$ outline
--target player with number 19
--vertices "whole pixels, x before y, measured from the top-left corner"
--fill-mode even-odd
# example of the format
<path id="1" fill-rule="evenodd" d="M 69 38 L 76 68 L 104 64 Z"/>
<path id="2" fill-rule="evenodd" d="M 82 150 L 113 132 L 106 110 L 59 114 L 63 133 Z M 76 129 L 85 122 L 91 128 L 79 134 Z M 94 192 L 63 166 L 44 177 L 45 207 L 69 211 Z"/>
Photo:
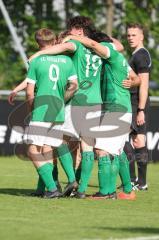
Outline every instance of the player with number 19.
<path id="1" fill-rule="evenodd" d="M 123 152 L 123 148 L 129 132 L 131 120 L 131 107 L 130 96 L 129 92 L 123 85 L 123 81 L 126 82 L 130 80 L 125 80 L 129 76 L 133 84 L 139 84 L 139 80 L 137 76 L 132 70 L 129 66 L 126 60 L 122 54 L 115 50 L 114 46 L 110 43 L 106 42 L 104 34 L 95 32 L 94 36 L 98 37 L 98 41 L 103 43 L 100 44 L 88 38 L 76 36 L 69 36 L 68 38 L 80 41 L 82 43 L 87 47 L 91 48 L 104 59 L 103 62 L 103 66 L 104 74 L 102 88 L 103 111 L 103 115 L 101 119 L 101 127 L 107 125 L 107 130 L 102 138 L 96 138 L 96 142 L 95 146 L 98 150 L 99 158 L 99 192 L 92 197 L 97 199 L 113 197 L 115 196 L 114 192 L 116 191 L 116 177 L 117 175 L 119 162 L 118 161 L 120 158 L 120 169 L 122 167 L 122 175 L 123 179 L 124 189 L 127 193 L 131 193 L 132 189 L 130 180 L 128 162 L 124 153 Z M 113 127 L 119 126 L 117 130 Z M 131 196 L 132 199 L 132 195 L 127 195 L 127 198 Z"/>

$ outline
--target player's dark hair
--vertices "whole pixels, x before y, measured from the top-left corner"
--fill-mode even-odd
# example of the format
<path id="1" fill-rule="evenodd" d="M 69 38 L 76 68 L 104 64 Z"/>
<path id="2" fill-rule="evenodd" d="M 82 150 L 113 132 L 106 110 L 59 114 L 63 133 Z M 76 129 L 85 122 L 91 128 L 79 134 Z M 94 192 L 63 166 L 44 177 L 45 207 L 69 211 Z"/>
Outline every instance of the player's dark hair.
<path id="1" fill-rule="evenodd" d="M 93 29 L 95 28 L 94 25 L 92 21 L 89 17 L 81 16 L 78 16 L 74 17 L 68 20 L 67 25 L 67 29 L 70 30 L 73 28 L 77 28 L 78 29 L 82 28 L 84 32 L 84 34 L 86 34 L 87 35 L 85 31 L 86 31 L 86 29 L 88 26 Z"/>
<path id="2" fill-rule="evenodd" d="M 89 32 L 87 28 L 88 35 L 86 35 L 97 42 L 113 42 L 111 38 L 106 34 L 103 32 L 98 31 L 94 29 L 90 29 L 89 27 Z"/>
<path id="3" fill-rule="evenodd" d="M 40 47 L 43 47 L 47 45 L 52 45 L 54 42 L 56 38 L 56 37 L 53 31 L 49 29 L 45 28 L 42 28 L 38 30 L 35 33 L 35 39 Z"/>
<path id="4" fill-rule="evenodd" d="M 144 34 L 144 29 L 142 25 L 138 23 L 131 23 L 127 24 L 127 25 L 126 29 L 133 28 L 137 28 L 143 32 Z"/>
<path id="5" fill-rule="evenodd" d="M 69 35 L 69 31 L 67 30 L 64 31 L 58 34 L 60 35 L 57 36 L 57 40 L 56 43 L 61 43 L 63 39 Z"/>

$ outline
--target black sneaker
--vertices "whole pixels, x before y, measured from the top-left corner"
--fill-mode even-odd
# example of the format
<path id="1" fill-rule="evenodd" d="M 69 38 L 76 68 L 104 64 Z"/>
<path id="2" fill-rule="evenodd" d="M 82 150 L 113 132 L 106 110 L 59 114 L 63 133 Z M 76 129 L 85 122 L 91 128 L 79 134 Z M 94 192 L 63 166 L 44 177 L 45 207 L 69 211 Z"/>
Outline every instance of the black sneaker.
<path id="1" fill-rule="evenodd" d="M 139 184 L 136 182 L 131 182 L 133 192 L 134 191 L 138 191 L 139 189 L 138 190 Z"/>
<path id="2" fill-rule="evenodd" d="M 85 199 L 86 197 L 85 193 L 83 192 L 76 192 L 74 196 L 76 198 L 81 199 Z"/>
<path id="3" fill-rule="evenodd" d="M 109 194 L 109 199 L 116 200 L 117 199 L 117 195 L 116 192 L 112 192 L 114 193 Z"/>
<path id="4" fill-rule="evenodd" d="M 77 187 L 75 190 L 74 188 L 70 195 L 70 197 L 75 197 L 77 191 Z"/>
<path id="5" fill-rule="evenodd" d="M 44 197 L 45 198 L 57 198 L 61 197 L 61 193 L 57 190 L 53 191 L 49 191 L 45 192 Z"/>
<path id="6" fill-rule="evenodd" d="M 146 183 L 144 186 L 138 185 L 138 190 L 141 191 L 147 191 L 148 189 L 148 185 Z"/>
<path id="7" fill-rule="evenodd" d="M 63 197 L 67 197 L 70 196 L 73 190 L 77 190 L 78 185 L 76 181 L 75 181 L 71 183 L 69 183 L 67 184 L 62 194 Z"/>
<path id="8" fill-rule="evenodd" d="M 45 193 L 40 191 L 35 190 L 37 191 L 31 193 L 30 196 L 32 197 L 36 197 L 43 198 Z"/>
<path id="9" fill-rule="evenodd" d="M 109 199 L 109 194 L 103 194 L 99 192 L 96 193 L 89 197 L 90 199 L 99 200 L 105 199 Z"/>

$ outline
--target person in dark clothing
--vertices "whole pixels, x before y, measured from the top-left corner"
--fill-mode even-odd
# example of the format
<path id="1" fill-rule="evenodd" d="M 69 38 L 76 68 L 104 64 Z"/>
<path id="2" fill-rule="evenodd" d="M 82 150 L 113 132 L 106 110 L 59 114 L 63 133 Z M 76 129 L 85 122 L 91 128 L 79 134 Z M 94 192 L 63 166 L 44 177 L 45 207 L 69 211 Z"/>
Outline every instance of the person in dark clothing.
<path id="1" fill-rule="evenodd" d="M 148 188 L 146 180 L 147 167 L 148 157 L 148 152 L 146 146 L 146 134 L 149 100 L 148 96 L 149 78 L 151 66 L 151 59 L 150 55 L 148 51 L 144 46 L 144 34 L 143 27 L 138 24 L 129 24 L 127 28 L 127 38 L 129 45 L 133 51 L 132 55 L 129 61 L 130 66 L 139 77 L 141 81 L 141 83 L 139 87 L 130 88 L 133 117 L 132 122 L 132 131 L 130 136 L 132 140 L 132 146 L 130 146 L 130 143 L 126 145 L 125 149 L 130 160 L 130 171 L 131 179 L 134 189 L 143 190 L 147 190 Z M 136 177 L 135 168 L 135 160 L 137 161 L 138 171 L 138 177 Z"/>

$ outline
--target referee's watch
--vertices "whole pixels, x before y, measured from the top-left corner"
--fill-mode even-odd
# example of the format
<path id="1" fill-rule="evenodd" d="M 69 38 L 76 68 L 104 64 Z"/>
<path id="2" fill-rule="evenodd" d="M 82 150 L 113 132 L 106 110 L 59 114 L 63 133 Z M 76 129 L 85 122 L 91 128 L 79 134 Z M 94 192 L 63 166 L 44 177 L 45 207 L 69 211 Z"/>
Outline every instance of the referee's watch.
<path id="1" fill-rule="evenodd" d="M 144 113 L 145 109 L 141 108 L 139 108 L 138 107 L 137 112 L 139 112 L 143 111 Z"/>

